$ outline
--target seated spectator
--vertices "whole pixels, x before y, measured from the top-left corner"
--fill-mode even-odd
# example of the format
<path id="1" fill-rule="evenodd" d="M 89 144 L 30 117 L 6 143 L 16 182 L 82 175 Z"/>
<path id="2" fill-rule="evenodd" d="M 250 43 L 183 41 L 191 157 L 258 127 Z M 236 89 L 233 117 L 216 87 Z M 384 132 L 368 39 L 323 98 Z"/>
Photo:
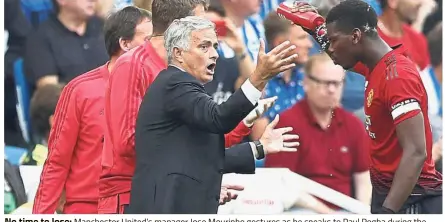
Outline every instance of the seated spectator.
<path id="1" fill-rule="evenodd" d="M 53 0 L 54 4 L 55 14 L 50 16 L 50 18 L 41 24 L 35 32 L 29 37 L 27 42 L 24 60 L 25 66 L 25 71 L 30 81 L 38 87 L 48 84 L 60 83 L 66 83 L 77 76 L 101 65 L 108 60 L 108 56 L 104 44 L 102 31 L 103 21 L 95 16 L 97 1 L 73 0 Z"/>
<path id="2" fill-rule="evenodd" d="M 281 73 L 269 81 L 264 91 L 264 95 L 267 99 L 268 97 L 279 96 L 273 107 L 266 112 L 265 116 L 255 123 L 252 134 L 252 139 L 259 139 L 268 123 L 272 121 L 276 115 L 288 109 L 304 97 L 304 91 L 302 85 L 304 74 L 304 64 L 309 60 L 309 51 L 313 44 L 310 38 L 312 38 L 299 26 L 293 25 L 283 18 L 279 17 L 276 13 L 271 12 L 265 20 L 264 23 L 266 38 L 269 48 L 273 48 L 288 40 L 294 45 L 296 46 L 295 53 L 299 55 L 296 61 L 297 66 L 290 70 Z"/>
<path id="3" fill-rule="evenodd" d="M 62 90 L 63 86 L 59 84 L 48 84 L 38 89 L 34 94 L 31 100 L 30 108 L 30 112 L 31 120 L 34 130 L 33 134 L 39 137 L 40 141 L 35 147 L 30 158 L 26 162 L 26 164 L 39 165 L 43 165 L 47 157 L 48 150 L 47 145 L 48 138 L 53 122 L 54 114 L 58 100 Z"/>
<path id="4" fill-rule="evenodd" d="M 256 65 L 257 56 L 259 51 L 260 39 L 264 39 L 264 28 L 262 24 L 262 20 L 259 15 L 257 15 L 260 9 L 260 5 L 261 1 L 257 0 L 236 0 L 238 1 L 219 0 L 226 12 L 227 17 L 232 21 L 237 29 L 240 36 L 242 36 L 244 43 L 247 48 L 248 54 Z M 224 44 L 222 44 L 221 47 L 222 57 L 230 58 L 235 56 L 234 52 L 231 48 Z"/>
<path id="5" fill-rule="evenodd" d="M 409 24 L 416 20 L 418 15 L 419 9 L 423 1 L 401 0 L 397 1 L 385 0 L 380 0 L 382 9 L 383 10 L 378 23 L 378 33 L 387 44 L 391 46 L 395 46 L 402 43 L 408 54 L 417 66 L 420 71 L 424 70 L 430 63 L 430 59 L 427 42 L 425 36 L 412 28 Z"/>
<path id="6" fill-rule="evenodd" d="M 283 167 L 288 168 L 292 171 L 365 203 L 369 205 L 371 198 L 371 186 L 368 168 L 369 164 L 368 138 L 363 125 L 358 119 L 348 112 L 337 106 L 341 98 L 345 72 L 340 66 L 334 64 L 326 54 L 319 54 L 311 57 L 306 66 L 306 73 L 303 85 L 307 97 L 280 115 L 279 127 L 288 126 L 293 128 L 292 133 L 300 135 L 300 145 L 297 152 L 268 155 L 265 161 L 265 167 Z M 338 207 L 329 204 L 334 210 Z M 354 186 L 355 193 L 352 192 Z"/>
<path id="7" fill-rule="evenodd" d="M 226 14 L 224 9 L 218 0 L 210 0 L 210 4 L 205 16 L 208 19 L 215 22 L 224 22 L 226 29 L 226 35 L 217 37 L 221 44 L 225 44 L 233 50 L 236 56 L 229 58 L 224 58 L 221 48 L 218 48 L 219 58 L 215 68 L 215 72 L 213 80 L 205 85 L 206 90 L 218 104 L 226 101 L 241 85 L 250 75 L 254 71 L 255 67 L 252 60 L 248 55 L 246 46 L 245 46 L 240 34 L 238 32 L 233 23 L 230 19 L 226 18 Z"/>
<path id="8" fill-rule="evenodd" d="M 421 75 L 428 97 L 428 105 L 429 117 L 432 129 L 434 146 L 433 144 L 433 159 L 436 163 L 436 169 L 442 172 L 442 92 L 442 74 L 443 70 L 442 61 L 443 56 L 442 39 L 442 21 L 436 25 L 436 26 L 427 36 L 428 43 L 431 60 L 431 64 Z"/>
<path id="9" fill-rule="evenodd" d="M 428 44 L 428 48 L 429 54 L 431 58 L 431 65 L 426 68 L 421 74 L 422 80 L 428 95 L 428 109 L 429 113 L 433 115 L 442 116 L 442 59 L 443 55 L 442 46 L 442 21 L 436 25 L 436 27 L 427 35 Z"/>

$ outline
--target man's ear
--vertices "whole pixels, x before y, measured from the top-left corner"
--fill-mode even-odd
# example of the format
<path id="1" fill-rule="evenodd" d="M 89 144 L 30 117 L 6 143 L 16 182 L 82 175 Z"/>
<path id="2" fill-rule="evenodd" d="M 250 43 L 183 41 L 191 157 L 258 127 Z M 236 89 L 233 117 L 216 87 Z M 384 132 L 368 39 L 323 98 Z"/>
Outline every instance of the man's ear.
<path id="1" fill-rule="evenodd" d="M 129 40 L 125 40 L 121 38 L 119 39 L 119 43 L 121 50 L 122 50 L 126 52 L 130 50 L 131 48 L 131 41 Z"/>
<path id="2" fill-rule="evenodd" d="M 50 128 L 52 128 L 54 120 L 54 115 L 51 115 L 48 120 L 49 122 Z"/>
<path id="3" fill-rule="evenodd" d="M 354 28 L 352 32 L 351 39 L 352 37 L 352 43 L 354 44 L 358 44 L 360 41 L 362 37 L 362 33 L 363 34 L 361 30 L 357 28 Z"/>
<path id="4" fill-rule="evenodd" d="M 173 57 L 177 62 L 182 63 L 184 62 L 184 57 L 183 59 L 184 52 L 183 50 L 176 47 L 174 47 L 173 52 Z"/>

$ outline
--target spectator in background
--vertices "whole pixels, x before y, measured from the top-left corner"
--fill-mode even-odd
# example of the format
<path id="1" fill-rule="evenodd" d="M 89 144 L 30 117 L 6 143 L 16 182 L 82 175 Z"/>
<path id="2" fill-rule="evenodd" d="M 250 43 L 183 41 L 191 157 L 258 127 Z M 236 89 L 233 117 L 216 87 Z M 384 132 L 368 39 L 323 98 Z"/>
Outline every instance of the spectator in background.
<path id="1" fill-rule="evenodd" d="M 227 16 L 235 25 L 238 30 L 239 35 L 241 36 L 244 41 L 245 46 L 247 47 L 247 51 L 252 60 L 256 65 L 257 56 L 259 51 L 260 39 L 264 39 L 264 28 L 262 24 L 262 19 L 258 16 L 252 16 L 259 12 L 260 8 L 261 0 L 219 0 L 225 10 Z M 223 57 L 230 58 L 235 56 L 233 49 L 222 43 L 220 53 Z"/>
<path id="2" fill-rule="evenodd" d="M 429 113 L 433 115 L 442 116 L 442 68 L 443 70 L 442 61 L 443 56 L 442 41 L 442 21 L 436 25 L 436 27 L 427 35 L 428 44 L 428 48 L 429 54 L 431 58 L 431 65 L 421 73 L 422 80 L 428 95 L 428 109 Z"/>
<path id="3" fill-rule="evenodd" d="M 14 146 L 23 147 L 27 146 L 21 131 L 17 114 L 16 107 L 17 98 L 14 79 L 14 71 L 13 66 L 15 61 L 23 56 L 25 49 L 24 47 L 27 37 L 32 30 L 31 24 L 29 23 L 21 9 L 20 0 L 5 0 L 4 5 L 4 27 L 8 34 L 7 43 L 7 50 L 4 59 L 5 68 L 4 79 L 4 93 L 5 98 L 4 107 L 4 115 L 5 127 L 4 125 L 5 144 Z"/>
<path id="4" fill-rule="evenodd" d="M 222 55 L 221 48 L 218 48 L 218 52 L 220 56 L 216 65 L 214 77 L 213 81 L 206 84 L 205 85 L 206 92 L 213 97 L 213 100 L 219 104 L 226 101 L 241 85 L 252 73 L 255 67 L 251 58 L 248 54 L 247 49 L 239 33 L 230 19 L 226 18 L 226 14 L 224 9 L 220 3 L 220 0 L 210 0 L 209 7 L 205 14 L 206 18 L 214 22 L 224 22 L 226 31 L 226 35 L 224 36 L 218 35 L 219 44 L 225 44 L 234 50 L 236 56 L 229 58 L 224 58 Z"/>
<path id="5" fill-rule="evenodd" d="M 31 100 L 30 107 L 30 114 L 31 120 L 33 124 L 33 133 L 41 139 L 35 147 L 32 152 L 32 157 L 27 160 L 25 164 L 39 165 L 43 165 L 47 157 L 48 151 L 48 138 L 50 130 L 53 125 L 54 121 L 54 115 L 56 107 L 58 101 L 63 88 L 63 86 L 59 84 L 51 84 L 40 88 L 35 92 Z"/>
<path id="6" fill-rule="evenodd" d="M 304 73 L 303 67 L 309 58 L 309 50 L 313 45 L 309 35 L 299 26 L 290 24 L 286 19 L 280 17 L 272 11 L 265 20 L 264 23 L 266 38 L 269 48 L 273 48 L 288 40 L 296 47 L 294 52 L 299 55 L 295 62 L 298 65 L 292 69 L 279 74 L 268 82 L 264 92 L 264 95 L 267 99 L 268 97 L 279 96 L 273 107 L 267 111 L 265 116 L 260 119 L 256 122 L 252 131 L 252 139 L 254 140 L 259 139 L 267 125 L 274 119 L 276 115 L 288 109 L 304 97 L 304 91 L 302 86 Z"/>
<path id="7" fill-rule="evenodd" d="M 50 133 L 50 130 L 54 124 L 54 115 L 59 98 L 63 89 L 63 85 L 57 84 L 48 84 L 36 90 L 31 100 L 30 109 L 30 114 L 34 129 L 34 133 L 40 136 L 41 140 L 34 148 L 23 162 L 24 165 L 34 165 L 41 166 L 44 164 L 48 154 L 47 139 Z M 15 214 L 32 214 L 33 201 L 31 200 L 18 208 Z M 62 213 L 65 202 L 65 196 L 63 192 L 58 200 L 55 212 Z"/>
<path id="8" fill-rule="evenodd" d="M 102 30 L 103 24 L 102 20 L 94 16 L 96 12 L 96 0 L 53 0 L 55 12 L 49 19 L 40 25 L 36 31 L 30 36 L 26 45 L 26 50 L 24 60 L 26 73 L 29 79 L 38 87 L 48 84 L 52 84 L 60 82 L 65 83 L 79 75 L 95 68 L 105 63 L 109 58 L 105 48 Z"/>
<path id="9" fill-rule="evenodd" d="M 63 91 L 55 113 L 54 123 L 56 127 L 52 129 L 48 144 L 50 151 L 44 166 L 33 210 L 34 214 L 53 214 L 59 198 L 65 188 L 67 201 L 63 210 L 64 213 L 73 214 L 93 214 L 97 213 L 99 194 L 98 179 L 101 171 L 100 162 L 104 137 L 103 126 L 104 92 L 109 73 L 112 69 L 118 57 L 135 47 L 141 45 L 150 38 L 152 33 L 151 14 L 144 10 L 133 7 L 127 7 L 111 15 L 106 21 L 104 30 L 106 47 L 111 58 L 110 62 L 77 77 L 67 84 Z"/>
<path id="10" fill-rule="evenodd" d="M 426 69 L 421 75 L 428 97 L 428 107 L 430 122 L 432 128 L 433 140 L 434 144 L 432 153 L 433 159 L 436 163 L 436 169 L 441 172 L 442 172 L 442 119 L 442 77 L 443 67 L 442 63 L 443 53 L 442 40 L 443 36 L 442 31 L 442 22 L 439 22 L 431 32 L 427 36 L 428 43 L 431 60 L 431 66 Z"/>
<path id="11" fill-rule="evenodd" d="M 435 26 L 438 22 L 442 21 L 443 17 L 442 19 L 443 1 L 441 0 L 435 0 L 437 7 L 436 5 L 436 10 L 426 18 L 424 24 L 422 31 L 425 35 L 429 33 Z"/>
<path id="12" fill-rule="evenodd" d="M 430 63 L 430 56 L 428 52 L 428 47 L 426 39 L 424 35 L 416 31 L 409 25 L 417 19 L 418 14 L 422 1 L 404 0 L 380 0 L 383 11 L 382 14 L 379 18 L 378 25 L 378 33 L 387 44 L 392 47 L 397 45 L 403 43 L 405 49 L 406 49 L 409 56 L 417 66 L 420 71 L 424 70 Z"/>
<path id="13" fill-rule="evenodd" d="M 369 140 L 362 123 L 356 117 L 337 106 L 341 99 L 344 76 L 343 68 L 333 63 L 329 56 L 325 54 L 319 54 L 311 57 L 305 68 L 304 89 L 306 93 L 306 97 L 288 110 L 281 114 L 278 126 L 289 126 L 293 128 L 292 133 L 300 135 L 300 145 L 297 152 L 291 153 L 280 153 L 267 156 L 265 160 L 266 167 L 283 167 L 288 168 L 292 171 L 349 196 L 357 199 L 366 204 L 370 204 L 371 196 L 371 186 L 368 168 L 369 164 Z M 354 186 L 355 193 L 352 192 Z M 331 206 L 336 210 L 336 206 Z"/>

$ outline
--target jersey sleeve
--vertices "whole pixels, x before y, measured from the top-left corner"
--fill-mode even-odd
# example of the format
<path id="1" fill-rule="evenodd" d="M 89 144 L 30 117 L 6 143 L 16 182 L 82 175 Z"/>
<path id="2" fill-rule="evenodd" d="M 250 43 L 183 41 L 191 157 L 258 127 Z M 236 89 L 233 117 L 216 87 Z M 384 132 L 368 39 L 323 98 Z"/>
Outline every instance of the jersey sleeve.
<path id="1" fill-rule="evenodd" d="M 70 167 L 74 148 L 76 144 L 79 130 L 80 117 L 79 116 L 77 102 L 78 94 L 76 93 L 71 85 L 67 85 L 62 92 L 56 107 L 53 126 L 51 130 L 48 142 L 48 156 L 43 167 L 39 185 L 34 202 L 33 211 L 34 214 L 54 214 L 56 210 L 59 200 L 63 191 Z"/>
<path id="2" fill-rule="evenodd" d="M 235 129 L 230 132 L 224 136 L 225 138 L 225 147 L 227 148 L 239 143 L 243 140 L 244 137 L 249 135 L 251 131 L 243 122 L 240 122 Z"/>
<path id="3" fill-rule="evenodd" d="M 404 68 L 402 64 L 398 65 L 393 64 L 389 66 L 386 70 L 386 75 L 385 98 L 386 105 L 396 125 L 403 121 L 412 117 L 418 114 L 421 110 L 421 102 L 426 93 L 423 89 L 423 84 L 417 72 L 408 68 Z"/>

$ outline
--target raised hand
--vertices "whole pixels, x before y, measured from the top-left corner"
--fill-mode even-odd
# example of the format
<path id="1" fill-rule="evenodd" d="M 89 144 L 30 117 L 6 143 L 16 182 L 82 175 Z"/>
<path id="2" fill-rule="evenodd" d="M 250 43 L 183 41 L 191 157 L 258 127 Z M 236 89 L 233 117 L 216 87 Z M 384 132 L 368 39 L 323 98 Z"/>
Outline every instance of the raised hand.
<path id="1" fill-rule="evenodd" d="M 298 135 L 290 134 L 285 134 L 293 130 L 293 128 L 289 127 L 274 129 L 279 121 L 279 115 L 276 115 L 275 119 L 267 126 L 263 134 L 260 139 L 260 141 L 263 147 L 265 154 L 268 154 L 282 152 L 293 152 L 297 151 L 297 147 L 299 146 L 299 142 L 289 142 L 292 140 L 298 139 L 299 137 Z"/>
<path id="2" fill-rule="evenodd" d="M 296 48 L 293 44 L 292 46 L 289 41 L 285 41 L 267 53 L 265 51 L 265 45 L 264 40 L 261 39 L 260 44 L 256 69 L 250 78 L 253 84 L 258 82 L 262 86 L 260 89 L 261 91 L 264 87 L 266 82 L 273 77 L 282 72 L 295 67 L 295 60 L 298 55 L 291 52 Z"/>

